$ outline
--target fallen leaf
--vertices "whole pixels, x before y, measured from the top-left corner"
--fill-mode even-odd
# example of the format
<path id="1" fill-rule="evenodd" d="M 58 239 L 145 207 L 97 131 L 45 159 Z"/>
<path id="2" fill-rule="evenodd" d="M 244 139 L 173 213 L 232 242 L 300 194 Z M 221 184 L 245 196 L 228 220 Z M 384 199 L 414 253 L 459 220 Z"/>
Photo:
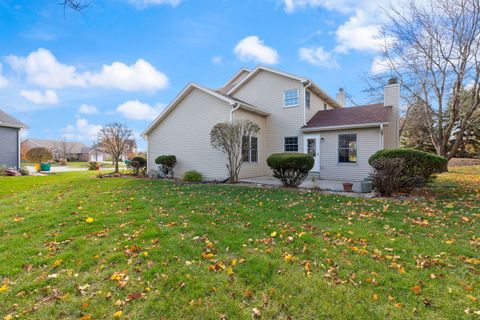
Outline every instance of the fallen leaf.
<path id="1" fill-rule="evenodd" d="M 416 285 L 417 286 L 413 286 L 410 290 L 417 295 L 419 295 L 420 294 L 422 289 L 421 288 L 420 286 Z"/>
<path id="2" fill-rule="evenodd" d="M 113 318 L 118 318 L 122 317 L 123 313 L 123 311 L 118 311 L 113 314 Z"/>

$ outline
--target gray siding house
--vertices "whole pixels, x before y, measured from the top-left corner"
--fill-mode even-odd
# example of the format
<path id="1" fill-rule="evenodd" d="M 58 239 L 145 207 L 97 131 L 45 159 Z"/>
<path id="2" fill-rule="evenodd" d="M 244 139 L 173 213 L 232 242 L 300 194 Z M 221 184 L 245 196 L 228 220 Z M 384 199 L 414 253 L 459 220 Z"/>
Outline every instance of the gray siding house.
<path id="1" fill-rule="evenodd" d="M 9 115 L 5 112 L 0 109 L 0 166 L 5 166 L 9 168 L 13 168 L 20 169 L 20 130 L 27 127 L 25 124 Z"/>

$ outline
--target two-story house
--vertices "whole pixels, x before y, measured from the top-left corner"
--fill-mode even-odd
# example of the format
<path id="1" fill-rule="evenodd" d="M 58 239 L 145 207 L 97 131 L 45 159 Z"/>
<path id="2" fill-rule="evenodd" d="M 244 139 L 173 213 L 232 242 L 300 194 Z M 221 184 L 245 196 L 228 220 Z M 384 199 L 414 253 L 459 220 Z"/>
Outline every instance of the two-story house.
<path id="1" fill-rule="evenodd" d="M 180 175 L 189 170 L 196 170 L 202 173 L 206 179 L 224 180 L 227 176 L 225 156 L 221 151 L 213 149 L 210 144 L 210 132 L 214 125 L 220 122 L 249 119 L 261 127 L 258 135 L 250 138 L 250 151 L 244 154 L 244 161 L 239 178 L 247 178 L 271 175 L 271 171 L 265 161 L 271 153 L 286 152 L 302 152 L 312 154 L 315 158 L 315 164 L 311 173 L 323 179 L 355 182 L 367 178 L 371 170 L 367 159 L 379 149 L 398 147 L 399 143 L 399 113 L 400 85 L 393 79 L 384 89 L 384 103 L 345 108 L 345 94 L 342 88 L 334 99 L 315 84 L 312 80 L 262 66 L 252 70 L 242 69 L 231 78 L 223 87 L 217 90 L 210 89 L 194 83 L 188 84 L 165 110 L 153 121 L 143 134 L 148 142 L 148 170 L 156 169 L 155 158 L 160 155 L 172 154 L 177 157 L 176 175 Z"/>

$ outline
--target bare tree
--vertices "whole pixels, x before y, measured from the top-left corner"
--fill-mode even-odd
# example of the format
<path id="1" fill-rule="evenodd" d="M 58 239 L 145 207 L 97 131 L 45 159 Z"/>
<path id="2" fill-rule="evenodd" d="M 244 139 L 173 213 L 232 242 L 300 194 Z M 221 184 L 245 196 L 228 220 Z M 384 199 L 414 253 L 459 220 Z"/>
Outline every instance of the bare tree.
<path id="1" fill-rule="evenodd" d="M 212 129 L 210 134 L 212 147 L 223 151 L 227 156 L 227 162 L 226 164 L 229 176 L 229 182 L 233 183 L 237 182 L 241 167 L 243 163 L 242 151 L 250 148 L 249 143 L 248 145 L 243 143 L 243 137 L 249 137 L 258 133 L 260 129 L 258 125 L 251 121 L 247 120 L 240 121 L 226 122 L 216 124 Z M 250 141 L 250 139 L 246 139 L 246 140 Z"/>
<path id="2" fill-rule="evenodd" d="M 68 8 L 69 8 L 76 11 L 82 11 L 91 5 L 91 1 L 85 0 L 63 0 L 59 3 L 63 6 L 64 10 L 64 11 Z"/>
<path id="3" fill-rule="evenodd" d="M 131 141 L 135 139 L 132 131 L 126 127 L 126 125 L 114 122 L 104 126 L 99 132 L 97 137 L 98 143 L 102 150 L 108 153 L 112 156 L 115 167 L 115 173 L 119 173 L 119 161 L 122 155 L 127 154 L 132 145 Z"/>
<path id="4" fill-rule="evenodd" d="M 406 4 L 386 10 L 388 21 L 382 29 L 384 43 L 382 47 L 382 56 L 391 76 L 392 74 L 400 78 L 404 91 L 410 100 L 422 106 L 425 115 L 424 119 L 430 140 L 438 154 L 450 159 L 456 155 L 462 142 L 464 134 L 470 124 L 476 121 L 479 116 L 477 111 L 480 107 L 480 0 L 409 0 Z"/>

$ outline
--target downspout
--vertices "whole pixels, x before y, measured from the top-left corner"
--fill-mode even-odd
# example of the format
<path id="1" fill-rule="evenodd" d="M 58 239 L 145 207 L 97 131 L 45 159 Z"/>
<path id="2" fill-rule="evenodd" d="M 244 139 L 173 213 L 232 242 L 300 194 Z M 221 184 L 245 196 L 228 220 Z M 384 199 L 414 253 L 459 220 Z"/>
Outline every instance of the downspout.
<path id="1" fill-rule="evenodd" d="M 21 149 L 20 136 L 20 132 L 22 129 L 20 128 L 17 132 L 17 148 L 18 153 L 17 160 L 17 170 L 20 170 L 21 168 Z"/>
<path id="2" fill-rule="evenodd" d="M 230 112 L 230 122 L 233 122 L 233 113 L 240 108 L 240 105 L 236 102 L 232 102 L 234 103 L 231 103 L 232 108 L 233 107 L 231 111 Z"/>
<path id="3" fill-rule="evenodd" d="M 312 87 L 312 83 L 309 79 L 307 82 L 309 84 L 305 86 L 305 83 L 304 85 L 303 102 L 303 107 L 304 105 L 303 112 L 303 125 L 306 126 L 306 97 L 307 87 L 308 89 L 311 85 Z"/>
<path id="4" fill-rule="evenodd" d="M 380 124 L 380 149 L 383 150 L 384 148 L 384 125 L 382 124 Z"/>

